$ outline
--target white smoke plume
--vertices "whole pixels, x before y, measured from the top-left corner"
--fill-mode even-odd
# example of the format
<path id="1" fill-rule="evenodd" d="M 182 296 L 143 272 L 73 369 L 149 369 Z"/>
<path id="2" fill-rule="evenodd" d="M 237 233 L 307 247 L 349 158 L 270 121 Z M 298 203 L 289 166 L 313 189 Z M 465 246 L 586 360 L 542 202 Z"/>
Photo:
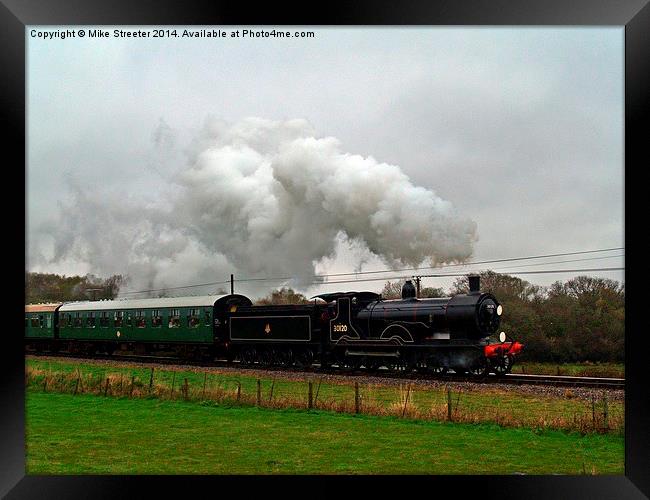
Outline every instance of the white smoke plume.
<path id="1" fill-rule="evenodd" d="M 305 120 L 272 121 L 251 117 L 234 124 L 209 119 L 187 150 L 188 164 L 172 176 L 173 193 L 149 205 L 117 195 L 92 198 L 76 187 L 73 204 L 63 207 L 52 233 L 55 242 L 52 263 L 65 259 L 86 262 L 95 274 L 128 274 L 131 279 L 129 289 L 156 288 L 227 279 L 230 273 L 248 277 L 295 277 L 294 286 L 305 288 L 314 280 L 316 266 L 321 260 L 333 258 L 342 233 L 354 246 L 366 249 L 392 267 L 429 265 L 463 261 L 471 257 L 477 227 L 474 222 L 457 214 L 452 205 L 430 190 L 413 185 L 399 167 L 342 151 L 339 141 L 332 137 L 319 137 Z M 166 128 L 166 145 L 174 144 Z"/>

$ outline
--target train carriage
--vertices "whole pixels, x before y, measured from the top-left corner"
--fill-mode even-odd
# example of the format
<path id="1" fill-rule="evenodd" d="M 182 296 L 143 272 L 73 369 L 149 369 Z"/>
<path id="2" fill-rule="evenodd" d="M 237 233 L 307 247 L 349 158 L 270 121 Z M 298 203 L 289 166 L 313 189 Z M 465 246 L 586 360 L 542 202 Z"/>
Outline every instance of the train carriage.
<path id="1" fill-rule="evenodd" d="M 70 351 L 79 350 L 99 350 L 110 354 L 118 347 L 133 347 L 139 352 L 174 350 L 199 350 L 211 353 L 219 342 L 218 327 L 224 320 L 224 313 L 239 306 L 252 304 L 249 299 L 240 295 L 213 295 L 172 298 L 107 300 L 66 303 L 59 308 L 59 339 Z"/>
<path id="2" fill-rule="evenodd" d="M 31 350 L 41 350 L 45 349 L 50 350 L 54 347 L 56 336 L 55 322 L 57 309 L 63 304 L 59 303 L 46 303 L 44 304 L 34 304 L 25 306 L 25 336 L 27 347 Z"/>

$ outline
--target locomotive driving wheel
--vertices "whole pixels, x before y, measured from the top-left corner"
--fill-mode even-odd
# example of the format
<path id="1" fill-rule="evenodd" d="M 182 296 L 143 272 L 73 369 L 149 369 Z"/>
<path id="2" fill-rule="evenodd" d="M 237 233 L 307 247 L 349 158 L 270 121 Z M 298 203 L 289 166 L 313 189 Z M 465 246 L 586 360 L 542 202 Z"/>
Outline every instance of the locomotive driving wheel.
<path id="1" fill-rule="evenodd" d="M 435 366 L 430 368 L 432 374 L 439 376 L 442 376 L 446 374 L 448 370 L 448 368 L 443 366 Z"/>
<path id="2" fill-rule="evenodd" d="M 338 363 L 340 369 L 345 370 L 358 370 L 361 365 L 361 359 L 357 357 L 351 357 L 341 356 L 341 357 Z"/>
<path id="3" fill-rule="evenodd" d="M 401 358 L 397 358 L 387 364 L 388 369 L 395 372 L 402 372 L 406 370 L 407 368 L 407 364 L 406 360 Z"/>
<path id="4" fill-rule="evenodd" d="M 513 363 L 513 357 L 510 355 L 505 355 L 492 359 L 492 368 L 497 376 L 504 376 L 511 371 Z"/>
<path id="5" fill-rule="evenodd" d="M 367 371 L 372 372 L 373 372 L 377 371 L 380 367 L 382 363 L 379 360 L 370 358 L 364 361 L 364 365 Z"/>
<path id="6" fill-rule="evenodd" d="M 479 378 L 485 377 L 489 372 L 489 366 L 486 358 L 482 357 L 476 361 L 476 363 L 469 369 L 469 373 L 473 376 Z"/>

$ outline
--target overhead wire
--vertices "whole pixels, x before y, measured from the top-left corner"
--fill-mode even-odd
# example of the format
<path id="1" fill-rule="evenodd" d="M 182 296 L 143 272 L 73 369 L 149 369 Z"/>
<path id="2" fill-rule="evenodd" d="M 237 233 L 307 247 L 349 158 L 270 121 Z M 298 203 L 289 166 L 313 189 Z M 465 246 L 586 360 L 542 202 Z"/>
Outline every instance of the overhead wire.
<path id="1" fill-rule="evenodd" d="M 396 273 L 408 271 L 420 271 L 428 269 L 442 269 L 450 267 L 466 267 L 492 263 L 521 261 L 562 256 L 578 255 L 612 251 L 617 250 L 624 250 L 623 246 L 604 249 L 567 252 L 540 255 L 487 260 L 416 268 L 407 268 L 387 270 L 344 273 L 319 274 L 316 279 L 310 282 L 311 285 L 320 284 L 330 284 L 388 280 L 395 279 L 405 279 L 412 276 L 384 276 L 376 278 L 369 278 L 329 281 L 329 277 L 355 276 L 375 274 Z M 120 295 L 157 292 L 229 284 L 229 280 L 198 284 L 133 291 L 122 291 Z M 552 262 L 539 262 L 534 264 L 509 266 L 496 269 L 507 269 L 534 266 L 541 266 L 561 263 L 624 257 L 623 255 L 597 257 L 576 259 Z M 297 279 L 294 277 L 278 277 L 274 278 L 239 278 L 232 280 L 237 283 L 250 282 L 284 282 Z M 624 266 L 615 268 L 601 268 L 578 270 L 553 270 L 548 272 L 558 272 L 604 271 L 623 270 Z M 421 277 L 428 277 L 463 276 L 470 272 L 477 272 L 472 270 L 467 270 L 461 273 L 425 274 L 417 274 Z M 499 274 L 534 274 L 545 273 L 545 271 L 531 271 L 527 272 L 511 272 Z"/>

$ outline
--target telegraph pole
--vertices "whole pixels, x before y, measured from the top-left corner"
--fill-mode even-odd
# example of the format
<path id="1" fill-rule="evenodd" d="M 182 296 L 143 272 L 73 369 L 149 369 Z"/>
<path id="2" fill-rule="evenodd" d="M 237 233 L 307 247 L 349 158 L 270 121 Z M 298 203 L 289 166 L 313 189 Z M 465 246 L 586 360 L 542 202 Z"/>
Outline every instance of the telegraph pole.
<path id="1" fill-rule="evenodd" d="M 234 294 L 234 276 L 232 273 L 230 277 L 231 287 L 231 295 Z"/>

